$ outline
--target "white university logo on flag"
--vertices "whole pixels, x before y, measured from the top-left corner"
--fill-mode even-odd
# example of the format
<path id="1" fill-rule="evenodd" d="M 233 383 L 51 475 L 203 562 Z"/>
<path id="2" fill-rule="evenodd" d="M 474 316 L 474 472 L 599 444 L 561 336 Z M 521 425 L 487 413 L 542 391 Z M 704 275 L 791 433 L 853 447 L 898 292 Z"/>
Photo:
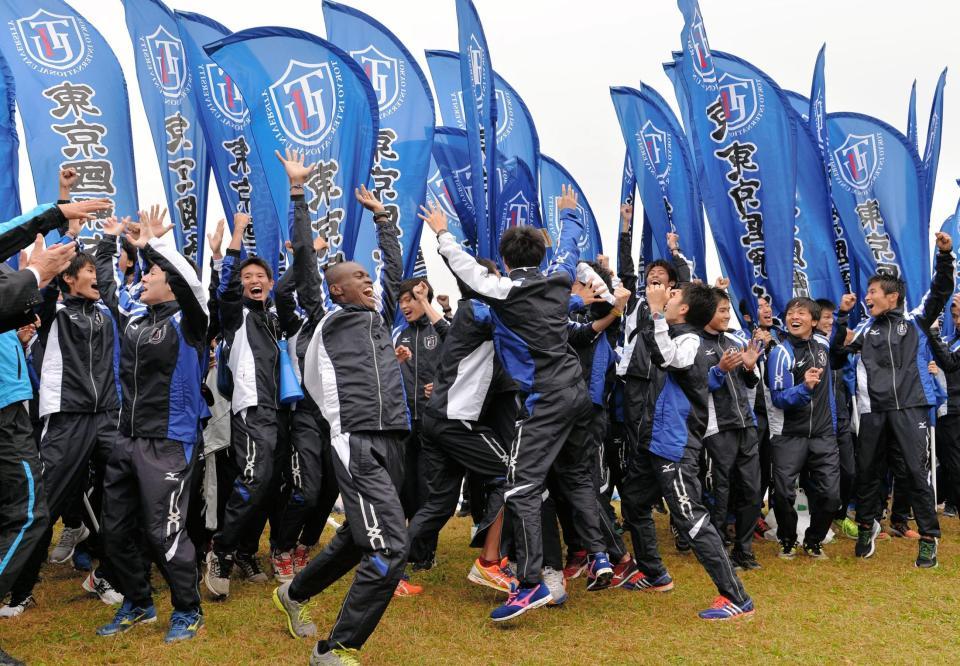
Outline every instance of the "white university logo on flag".
<path id="1" fill-rule="evenodd" d="M 62 71 L 68 70 L 84 61 L 88 53 L 86 29 L 75 16 L 59 15 L 40 9 L 31 16 L 16 21 L 17 36 L 20 43 L 18 50 L 36 64 L 55 70 Z M 86 59 L 83 65 L 90 60 Z"/>
<path id="2" fill-rule="evenodd" d="M 248 118 L 249 112 L 239 88 L 229 75 L 224 72 L 216 63 L 208 63 L 205 67 L 205 71 L 208 90 L 208 98 L 218 112 L 228 120 L 236 125 L 244 125 Z"/>
<path id="3" fill-rule="evenodd" d="M 165 97 L 176 99 L 182 96 L 187 77 L 184 66 L 183 47 L 181 41 L 172 35 L 162 26 L 158 26 L 154 33 L 144 39 L 145 45 L 144 56 L 155 83 Z"/>
<path id="4" fill-rule="evenodd" d="M 390 57 L 384 54 L 371 44 L 363 50 L 351 51 L 350 55 L 360 64 L 370 81 L 377 98 L 378 104 L 381 114 L 386 113 L 397 101 L 404 85 L 404 79 L 398 59 Z"/>
<path id="5" fill-rule="evenodd" d="M 317 63 L 305 63 L 291 59 L 286 71 L 269 89 L 276 116 L 282 130 L 288 139 L 306 146 L 314 146 L 323 142 L 338 123 L 336 112 L 336 101 L 337 89 L 329 62 Z"/>
<path id="6" fill-rule="evenodd" d="M 882 161 L 882 143 L 878 142 L 877 134 L 860 135 L 848 134 L 844 142 L 833 154 L 837 169 L 843 183 L 856 190 L 866 190 L 872 185 L 879 171 Z"/>

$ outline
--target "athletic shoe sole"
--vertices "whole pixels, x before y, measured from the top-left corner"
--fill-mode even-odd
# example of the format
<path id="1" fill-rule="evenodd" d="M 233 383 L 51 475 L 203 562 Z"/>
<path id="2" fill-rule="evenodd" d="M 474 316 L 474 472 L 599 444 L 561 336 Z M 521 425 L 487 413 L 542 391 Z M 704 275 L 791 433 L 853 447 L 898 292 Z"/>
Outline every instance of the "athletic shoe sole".
<path id="1" fill-rule="evenodd" d="M 467 577 L 468 581 L 478 585 L 484 586 L 502 593 L 509 594 L 510 590 L 499 586 L 480 574 L 476 573 L 472 568 Z"/>
<path id="2" fill-rule="evenodd" d="M 939 564 L 938 562 L 934 562 L 931 566 L 922 566 L 918 564 L 915 562 L 914 564 L 915 568 L 922 569 L 933 569 L 938 568 Z"/>
<path id="3" fill-rule="evenodd" d="M 731 616 L 718 618 L 699 618 L 702 620 L 709 622 L 725 622 L 743 620 L 751 620 L 756 611 L 752 610 Z"/>
<path id="4" fill-rule="evenodd" d="M 875 554 L 876 550 L 876 541 L 878 536 L 881 531 L 881 528 L 878 522 L 874 522 L 871 532 L 870 548 L 868 552 L 860 557 L 863 559 L 866 559 L 871 557 Z"/>
<path id="5" fill-rule="evenodd" d="M 209 592 L 212 596 L 214 600 L 220 601 L 226 599 L 229 595 L 229 593 L 225 594 L 222 594 L 215 589 L 214 588 L 209 581 L 207 574 L 204 574 L 203 580 L 205 586 Z"/>
<path id="6" fill-rule="evenodd" d="M 587 587 L 587 591 L 598 591 L 610 588 L 613 575 L 612 569 L 605 569 L 598 573 L 596 577 L 589 581 Z"/>
<path id="7" fill-rule="evenodd" d="M 530 610 L 544 606 L 550 603 L 552 599 L 552 595 L 548 594 L 547 596 L 537 601 L 531 603 L 508 616 L 497 618 L 491 618 L 492 621 L 497 622 L 504 622 L 516 618 Z"/>
<path id="8" fill-rule="evenodd" d="M 146 619 L 141 620 L 131 625 L 127 628 L 110 634 L 96 634 L 99 636 L 109 638 L 109 637 L 121 635 L 126 633 L 138 626 L 143 625 L 151 624 L 157 622 L 158 618 L 156 615 L 154 617 Z"/>
<path id="9" fill-rule="evenodd" d="M 284 616 L 288 630 L 288 631 L 293 638 L 299 640 L 301 637 L 296 634 L 293 627 L 292 618 L 280 599 L 278 593 L 280 588 L 276 588 L 272 594 L 273 604 Z"/>

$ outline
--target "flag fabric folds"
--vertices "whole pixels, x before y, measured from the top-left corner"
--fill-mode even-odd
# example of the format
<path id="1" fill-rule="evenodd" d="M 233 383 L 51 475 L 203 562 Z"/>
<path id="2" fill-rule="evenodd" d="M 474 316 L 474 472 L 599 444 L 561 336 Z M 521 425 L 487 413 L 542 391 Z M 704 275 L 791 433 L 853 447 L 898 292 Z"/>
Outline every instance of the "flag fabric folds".
<path id="1" fill-rule="evenodd" d="M 541 204 L 545 229 L 551 241 L 551 248 L 548 252 L 549 257 L 560 236 L 560 221 L 557 203 L 561 195 L 561 185 L 571 185 L 578 197 L 578 207 L 584 221 L 584 234 L 579 240 L 581 259 L 590 261 L 595 260 L 596 256 L 603 253 L 602 244 L 596 219 L 582 190 L 567 170 L 562 167 L 557 161 L 545 155 L 541 155 L 540 177 L 541 185 Z"/>

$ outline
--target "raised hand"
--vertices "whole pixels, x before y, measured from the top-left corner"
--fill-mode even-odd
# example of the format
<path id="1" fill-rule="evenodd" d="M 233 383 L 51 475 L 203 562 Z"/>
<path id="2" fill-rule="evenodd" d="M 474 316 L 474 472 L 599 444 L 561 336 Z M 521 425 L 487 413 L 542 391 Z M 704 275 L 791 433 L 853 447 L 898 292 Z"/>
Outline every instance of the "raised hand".
<path id="1" fill-rule="evenodd" d="M 942 232 L 936 232 L 936 245 L 939 251 L 946 252 L 950 252 L 952 249 L 952 237 L 948 233 Z"/>
<path id="2" fill-rule="evenodd" d="M 743 363 L 743 355 L 741 351 L 736 349 L 730 348 L 725 351 L 718 364 L 719 368 L 724 372 L 729 372 Z"/>
<path id="3" fill-rule="evenodd" d="M 714 287 L 721 289 L 726 290 L 730 287 L 730 279 L 725 277 L 721 276 L 716 279 Z"/>
<path id="4" fill-rule="evenodd" d="M 841 298 L 839 309 L 840 313 L 848 313 L 855 307 L 857 300 L 856 294 L 851 294 L 847 293 L 849 294 L 844 294 Z"/>
<path id="5" fill-rule="evenodd" d="M 568 209 L 575 210 L 578 204 L 578 197 L 572 185 L 561 185 L 561 195 L 557 203 L 558 210 L 564 210 Z"/>
<path id="6" fill-rule="evenodd" d="M 424 221 L 433 232 L 438 235 L 447 230 L 447 216 L 435 201 L 429 201 L 429 208 L 422 205 L 420 206 L 422 213 L 418 214 L 419 218 Z"/>
<path id="7" fill-rule="evenodd" d="M 90 199 L 81 201 L 64 204 L 58 204 L 58 207 L 66 219 L 70 220 L 77 219 L 81 221 L 96 218 L 96 213 L 113 208 L 113 203 L 106 199 Z"/>
<path id="8" fill-rule="evenodd" d="M 291 187 L 301 187 L 307 182 L 318 165 L 314 164 L 309 165 L 305 164 L 305 153 L 287 147 L 284 157 L 277 149 L 275 152 L 277 159 L 283 164 Z"/>
<path id="9" fill-rule="evenodd" d="M 73 187 L 76 183 L 78 179 L 78 172 L 72 168 L 60 169 L 59 176 L 59 189 L 60 199 L 65 200 L 70 198 L 70 193 Z"/>
<path id="10" fill-rule="evenodd" d="M 395 348 L 395 355 L 397 359 L 400 363 L 406 362 L 412 358 L 412 353 L 410 349 L 405 346 L 401 345 Z"/>
<path id="11" fill-rule="evenodd" d="M 139 249 L 144 249 L 152 238 L 158 238 L 169 232 L 173 228 L 173 224 L 167 225 L 162 224 L 167 211 L 163 209 L 162 214 L 159 210 L 160 206 L 154 205 L 149 212 L 140 211 L 140 232 L 138 236 L 134 237 L 132 233 L 128 232 L 125 235 L 128 242 L 135 247 Z"/>
<path id="12" fill-rule="evenodd" d="M 45 247 L 42 235 L 38 234 L 33 247 L 28 264 L 23 268 L 32 268 L 37 272 L 40 282 L 38 287 L 43 288 L 57 275 L 67 268 L 76 251 L 75 243 L 71 242 L 53 245 L 49 248 Z"/>
<path id="13" fill-rule="evenodd" d="M 206 236 L 210 248 L 214 259 L 218 259 L 222 257 L 221 249 L 224 236 L 225 224 L 225 220 L 221 218 L 217 223 L 216 227 L 213 233 Z"/>
<path id="14" fill-rule="evenodd" d="M 445 311 L 450 309 L 450 300 L 448 295 L 442 294 L 438 294 L 436 298 L 441 307 Z"/>
<path id="15" fill-rule="evenodd" d="M 679 251 L 679 235 L 669 231 L 666 235 L 667 246 L 671 253 Z"/>
<path id="16" fill-rule="evenodd" d="M 428 286 L 426 282 L 421 282 L 413 287 L 412 293 L 416 301 L 426 302 L 428 297 Z"/>
<path id="17" fill-rule="evenodd" d="M 620 206 L 621 222 L 621 232 L 626 232 L 629 230 L 633 217 L 633 206 L 629 203 L 625 203 Z"/>
<path id="18" fill-rule="evenodd" d="M 616 286 L 613 294 L 615 301 L 614 307 L 622 313 L 624 312 L 631 295 L 631 291 L 621 286 Z"/>
<path id="19" fill-rule="evenodd" d="M 375 195 L 366 188 L 362 183 L 360 187 L 355 189 L 355 196 L 364 208 L 376 214 L 384 211 L 385 209 L 382 203 L 377 199 Z"/>
<path id="20" fill-rule="evenodd" d="M 313 244 L 314 250 L 319 254 L 321 254 L 329 248 L 329 242 L 325 237 L 319 236 L 314 239 Z"/>
<path id="21" fill-rule="evenodd" d="M 746 370 L 752 372 L 755 368 L 761 352 L 761 343 L 755 340 L 753 340 L 743 349 L 742 354 L 743 365 Z"/>
<path id="22" fill-rule="evenodd" d="M 668 286 L 658 283 L 648 283 L 646 289 L 646 296 L 647 302 L 652 312 L 663 312 L 670 297 L 670 292 Z"/>
<path id="23" fill-rule="evenodd" d="M 114 236 L 118 236 L 124 232 L 125 228 L 125 222 L 130 219 L 125 217 L 123 222 L 117 220 L 115 216 L 107 217 L 103 222 L 103 230 L 106 235 Z"/>

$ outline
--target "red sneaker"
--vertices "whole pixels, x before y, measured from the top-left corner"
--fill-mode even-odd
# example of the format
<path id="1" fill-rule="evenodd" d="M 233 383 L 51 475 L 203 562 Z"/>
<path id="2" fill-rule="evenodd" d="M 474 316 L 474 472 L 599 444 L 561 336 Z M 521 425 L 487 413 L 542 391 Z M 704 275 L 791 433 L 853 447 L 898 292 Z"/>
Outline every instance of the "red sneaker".
<path id="1" fill-rule="evenodd" d="M 587 555 L 586 551 L 577 551 L 568 556 L 566 564 L 563 570 L 563 574 L 565 579 L 569 580 L 577 578 L 586 570 L 587 564 Z"/>
<path id="2" fill-rule="evenodd" d="M 400 597 L 415 596 L 423 593 L 424 587 L 410 583 L 408 579 L 404 576 L 399 582 L 394 592 L 394 597 Z"/>
<path id="3" fill-rule="evenodd" d="M 617 588 L 622 586 L 629 581 L 638 570 L 637 566 L 632 556 L 628 555 L 628 559 L 613 566 L 613 577 L 611 580 L 610 587 Z"/>
<path id="4" fill-rule="evenodd" d="M 302 544 L 298 544 L 292 555 L 294 574 L 299 574 L 307 565 L 310 559 L 310 551 L 308 547 Z"/>
<path id="5" fill-rule="evenodd" d="M 292 557 L 290 551 L 284 552 L 274 552 L 270 559 L 274 574 L 275 579 L 280 582 L 287 582 L 292 580 L 295 574 Z"/>

